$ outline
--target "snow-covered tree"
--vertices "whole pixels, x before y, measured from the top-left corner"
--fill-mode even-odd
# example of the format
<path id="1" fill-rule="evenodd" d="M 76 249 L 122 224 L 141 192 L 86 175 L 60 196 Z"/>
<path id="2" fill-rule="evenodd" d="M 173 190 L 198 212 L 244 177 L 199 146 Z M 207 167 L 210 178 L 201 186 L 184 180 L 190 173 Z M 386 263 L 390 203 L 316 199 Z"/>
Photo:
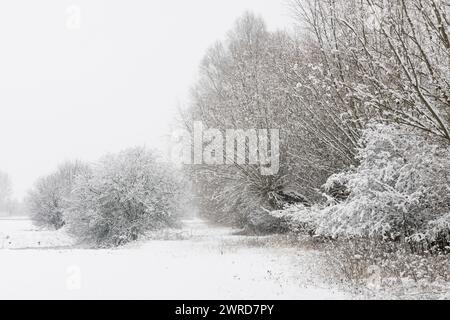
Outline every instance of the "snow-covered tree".
<path id="1" fill-rule="evenodd" d="M 225 40 L 214 45 L 207 53 L 201 66 L 199 80 L 193 89 L 191 106 L 183 119 L 188 128 L 191 120 L 201 120 L 206 127 L 219 129 L 280 128 L 280 170 L 277 175 L 266 177 L 259 175 L 256 167 L 235 164 L 227 166 L 197 166 L 188 168 L 192 175 L 202 211 L 209 214 L 213 211 L 215 220 L 233 220 L 245 225 L 253 214 L 278 209 L 285 190 L 293 190 L 310 204 L 321 203 L 323 192 L 322 186 L 330 176 L 359 167 L 363 158 L 357 156 L 367 141 L 361 138 L 369 123 L 400 125 L 414 131 L 424 144 L 450 143 L 450 80 L 449 7 L 443 0 L 363 0 L 292 0 L 290 6 L 300 22 L 297 34 L 267 31 L 263 20 L 248 12 L 239 19 Z M 334 180 L 333 188 L 328 188 L 328 194 L 341 201 L 345 201 L 349 194 L 342 182 Z M 409 232 L 403 235 L 410 238 Z"/>
<path id="2" fill-rule="evenodd" d="M 183 191 L 182 180 L 170 166 L 159 161 L 153 153 L 142 148 L 135 148 L 104 157 L 99 163 L 93 166 L 92 171 L 78 177 L 70 203 L 70 208 L 67 214 L 68 231 L 80 239 L 104 246 L 118 246 L 137 239 L 147 231 L 165 227 L 174 226 L 179 209 L 179 201 Z"/>
<path id="3" fill-rule="evenodd" d="M 325 69 L 324 76 L 318 80 L 320 84 L 329 83 L 338 93 L 336 103 L 350 107 L 352 120 L 360 122 L 369 116 L 413 127 L 437 136 L 450 142 L 450 62 L 449 23 L 450 7 L 443 0 L 396 0 L 392 1 L 380 0 L 292 0 L 292 7 L 308 34 L 320 50 L 320 62 L 314 66 Z"/>
<path id="4" fill-rule="evenodd" d="M 69 162 L 60 166 L 57 171 L 47 176 L 40 178 L 28 195 L 27 200 L 27 205 L 33 221 L 36 225 L 49 228 L 61 229 L 65 224 L 65 212 L 68 208 L 69 202 L 76 177 L 89 171 L 89 166 L 80 162 Z"/>
<path id="5" fill-rule="evenodd" d="M 4 213 L 4 212 L 8 211 L 8 206 L 11 200 L 12 188 L 12 183 L 10 178 L 7 174 L 0 171 L 0 213 Z"/>
<path id="6" fill-rule="evenodd" d="M 285 192 L 293 190 L 306 201 L 314 201 L 321 196 L 318 190 L 330 175 L 355 163 L 355 149 L 359 138 L 356 125 L 344 114 L 348 111 L 333 104 L 328 95 L 313 86 L 323 74 L 312 65 L 317 61 L 316 48 L 310 48 L 295 39 L 285 32 L 269 32 L 263 20 L 250 13 L 246 13 L 238 20 L 225 41 L 214 45 L 207 53 L 200 68 L 200 79 L 193 89 L 192 102 L 184 121 L 201 120 L 206 127 L 218 129 L 223 132 L 228 129 L 280 129 L 280 171 L 272 176 L 261 176 L 258 166 L 236 164 L 227 166 L 197 166 L 190 169 L 200 196 L 201 209 L 208 214 L 215 213 L 217 220 L 233 220 L 243 226 L 253 214 L 263 214 L 264 210 L 274 210 L 281 204 Z"/>

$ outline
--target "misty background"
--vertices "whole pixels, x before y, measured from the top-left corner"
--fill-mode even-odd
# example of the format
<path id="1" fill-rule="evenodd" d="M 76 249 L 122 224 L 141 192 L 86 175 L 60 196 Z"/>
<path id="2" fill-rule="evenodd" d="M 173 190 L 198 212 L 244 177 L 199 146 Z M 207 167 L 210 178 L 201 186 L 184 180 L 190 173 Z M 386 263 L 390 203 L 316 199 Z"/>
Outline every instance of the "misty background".
<path id="1" fill-rule="evenodd" d="M 138 145 L 164 149 L 165 137 L 169 132 L 178 106 L 186 104 L 190 86 L 194 82 L 204 51 L 217 40 L 223 38 L 234 22 L 235 18 L 248 9 L 265 18 L 269 29 L 286 29 L 291 22 L 284 0 L 227 0 L 158 0 L 152 1 L 98 0 L 92 1 L 20 0 L 0 2 L 0 37 L 1 41 L 0 60 L 0 170 L 8 174 L 12 180 L 14 197 L 21 199 L 37 178 L 50 172 L 61 162 L 73 159 L 92 161 L 107 153 Z"/>

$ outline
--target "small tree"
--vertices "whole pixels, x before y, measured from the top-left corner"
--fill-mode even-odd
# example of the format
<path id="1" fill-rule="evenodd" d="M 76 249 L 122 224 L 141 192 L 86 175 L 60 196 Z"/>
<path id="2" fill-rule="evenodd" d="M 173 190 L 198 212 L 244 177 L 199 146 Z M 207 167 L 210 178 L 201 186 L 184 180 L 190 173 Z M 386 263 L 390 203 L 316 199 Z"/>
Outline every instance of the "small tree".
<path id="1" fill-rule="evenodd" d="M 38 180 L 33 190 L 29 193 L 27 201 L 33 222 L 38 226 L 57 229 L 62 228 L 65 224 L 64 214 L 67 208 L 76 177 L 81 174 L 89 171 L 89 167 L 81 162 L 65 163 L 54 173 L 42 178 Z"/>
<path id="2" fill-rule="evenodd" d="M 10 177 L 7 174 L 0 171 L 0 213 L 4 211 L 8 211 L 8 206 L 9 204 L 12 191 L 12 185 Z"/>
<path id="3" fill-rule="evenodd" d="M 181 191 L 179 179 L 174 175 L 174 171 L 166 165 L 157 161 L 153 153 L 141 148 L 136 148 L 103 158 L 90 174 L 80 176 L 74 191 L 68 216 L 69 231 L 79 239 L 95 243 L 101 246 L 118 246 L 137 239 L 147 231 L 174 225 L 175 221 L 175 214 L 178 209 L 177 205 Z"/>

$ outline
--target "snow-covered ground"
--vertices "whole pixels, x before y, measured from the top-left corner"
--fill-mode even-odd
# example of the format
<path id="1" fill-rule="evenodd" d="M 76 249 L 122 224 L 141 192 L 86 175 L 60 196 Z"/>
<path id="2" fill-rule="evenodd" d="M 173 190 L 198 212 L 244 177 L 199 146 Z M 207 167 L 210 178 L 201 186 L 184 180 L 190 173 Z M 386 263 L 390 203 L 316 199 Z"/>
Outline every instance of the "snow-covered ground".
<path id="1" fill-rule="evenodd" d="M 2 220 L 0 224 L 0 299 L 20 298 L 65 299 L 93 298 L 134 299 L 347 299 L 351 296 L 324 284 L 317 272 L 321 264 L 320 255 L 313 251 L 302 251 L 297 248 L 268 245 L 268 238 L 250 238 L 231 235 L 231 229 L 210 227 L 200 220 L 186 220 L 184 229 L 175 233 L 162 233 L 157 237 L 168 240 L 147 240 L 118 249 L 83 249 L 72 247 L 73 241 L 63 232 L 39 231 L 27 220 Z"/>
<path id="2" fill-rule="evenodd" d="M 63 231 L 56 231 L 40 230 L 32 224 L 30 220 L 24 217 L 16 217 L 14 218 L 0 218 L 0 249 L 26 249 L 39 248 L 46 249 L 44 248 L 69 247 L 74 245 L 74 240 Z"/>

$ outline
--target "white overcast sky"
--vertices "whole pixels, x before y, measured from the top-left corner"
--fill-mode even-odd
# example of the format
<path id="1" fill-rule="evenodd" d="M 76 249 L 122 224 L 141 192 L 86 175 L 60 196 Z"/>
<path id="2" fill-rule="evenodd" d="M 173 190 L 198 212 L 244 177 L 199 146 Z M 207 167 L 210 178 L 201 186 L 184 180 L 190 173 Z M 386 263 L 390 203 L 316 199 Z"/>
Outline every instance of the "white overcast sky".
<path id="1" fill-rule="evenodd" d="M 264 17 L 270 29 L 287 28 L 291 22 L 284 0 L 52 0 L 9 0 L 0 2 L 0 170 L 9 173 L 14 183 L 15 196 L 22 197 L 38 177 L 51 172 L 62 161 L 76 159 L 92 161 L 107 153 L 138 145 L 161 148 L 178 104 L 186 102 L 187 92 L 195 77 L 199 63 L 206 49 L 215 41 L 222 38 L 244 11 L 250 10 Z M 80 30 L 67 28 L 68 8 L 80 8 L 81 18 Z"/>

